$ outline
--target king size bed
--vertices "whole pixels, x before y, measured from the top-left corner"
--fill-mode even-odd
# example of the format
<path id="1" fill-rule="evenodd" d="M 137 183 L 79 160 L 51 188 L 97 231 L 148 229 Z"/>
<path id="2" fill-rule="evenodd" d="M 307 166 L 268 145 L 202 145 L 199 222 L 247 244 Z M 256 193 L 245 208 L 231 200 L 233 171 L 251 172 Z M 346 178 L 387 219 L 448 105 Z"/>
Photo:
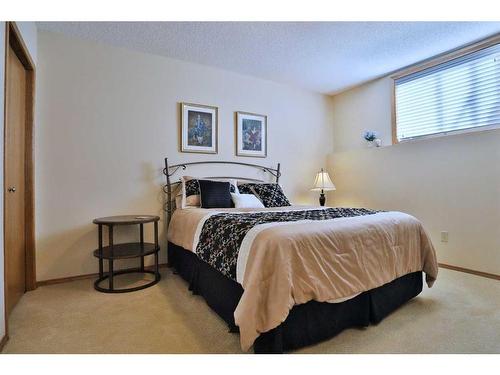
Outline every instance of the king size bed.
<path id="1" fill-rule="evenodd" d="M 168 228 L 168 261 L 178 274 L 188 282 L 191 291 L 204 297 L 207 303 L 228 325 L 231 332 L 239 332 L 242 351 L 246 351 L 253 347 L 255 353 L 282 353 L 319 342 L 332 337 L 349 327 L 362 327 L 377 323 L 400 306 L 419 294 L 423 286 L 423 272 L 428 286 L 432 286 L 438 271 L 434 248 L 421 223 L 412 216 L 399 212 L 388 212 L 359 208 L 332 208 L 291 205 L 279 186 L 280 168 L 275 169 L 253 164 L 232 162 L 200 162 L 169 165 L 165 158 Z M 231 177 L 183 177 L 172 183 L 171 178 L 181 170 L 196 164 L 228 164 L 259 169 L 275 178 L 274 184 L 251 178 Z M 240 198 L 252 198 L 254 202 L 256 196 L 260 203 L 256 205 L 240 205 Z M 229 192 L 213 193 L 210 189 L 225 189 Z M 228 196 L 233 198 L 230 207 L 226 201 Z"/>

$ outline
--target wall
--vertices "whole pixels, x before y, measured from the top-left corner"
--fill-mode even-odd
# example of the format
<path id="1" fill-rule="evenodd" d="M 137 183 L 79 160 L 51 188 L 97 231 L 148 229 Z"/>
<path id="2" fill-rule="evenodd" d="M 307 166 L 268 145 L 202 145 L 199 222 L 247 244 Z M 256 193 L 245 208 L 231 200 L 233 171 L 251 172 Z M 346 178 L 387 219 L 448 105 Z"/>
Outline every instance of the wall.
<path id="1" fill-rule="evenodd" d="M 171 162 L 206 160 L 234 160 L 260 163 L 271 166 L 282 163 L 283 175 L 282 182 L 287 193 L 296 203 L 314 203 L 318 195 L 309 191 L 317 170 L 326 164 L 327 153 L 333 146 L 329 97 L 254 78 L 195 64 L 69 38 L 57 34 L 39 32 L 39 58 L 37 100 L 36 168 L 37 278 L 43 280 L 97 272 L 97 261 L 91 254 L 97 243 L 97 230 L 91 219 L 99 216 L 132 213 L 162 214 L 164 195 L 161 190 L 163 159 L 167 155 Z M 219 155 L 178 153 L 179 103 L 183 101 L 219 106 Z M 268 155 L 266 159 L 234 157 L 234 110 L 268 114 Z M 116 235 L 122 241 L 138 234 L 125 229 Z M 226 175 L 231 172 L 193 170 L 194 174 Z M 236 173 L 245 175 L 246 171 L 239 169 Z M 162 233 L 161 237 L 163 246 L 166 238 Z"/>
<path id="2" fill-rule="evenodd" d="M 0 127 L 2 130 L 0 133 L 0 154 L 3 155 L 4 139 L 4 97 L 5 49 L 5 22 L 0 22 L 0 108 Z M 31 22 L 19 22 L 17 25 L 23 38 L 36 67 L 37 55 L 37 33 L 35 24 Z M 5 333 L 5 321 L 4 278 L 4 246 L 3 229 L 0 232 L 0 315 L 0 341 Z M 3 216 L 4 213 L 3 208 L 3 187 L 0 191 L 0 221 L 2 224 L 4 219 Z M 4 175 L 3 170 L 3 161 L 0 165 L 0 186 L 3 186 L 3 179 Z"/>
<path id="3" fill-rule="evenodd" d="M 486 272 L 500 274 L 500 238 L 498 234 L 500 223 L 500 130 L 495 130 L 416 141 L 391 146 L 391 78 L 383 78 L 342 93 L 333 97 L 334 152 L 329 158 L 329 169 L 338 190 L 329 195 L 337 205 L 370 207 L 408 212 L 421 220 L 432 237 L 440 262 Z M 363 130 L 377 130 L 386 147 L 368 149 L 361 137 Z M 440 231 L 449 231 L 449 243 L 440 242 Z"/>

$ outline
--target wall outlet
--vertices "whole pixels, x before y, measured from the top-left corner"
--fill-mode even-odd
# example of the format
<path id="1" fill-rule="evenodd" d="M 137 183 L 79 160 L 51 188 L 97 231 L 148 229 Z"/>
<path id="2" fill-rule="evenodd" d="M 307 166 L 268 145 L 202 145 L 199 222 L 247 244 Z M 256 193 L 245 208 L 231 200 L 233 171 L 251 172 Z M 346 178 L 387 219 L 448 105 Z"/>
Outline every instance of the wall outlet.
<path id="1" fill-rule="evenodd" d="M 449 234 L 447 231 L 442 231 L 441 234 L 441 242 L 448 242 Z"/>

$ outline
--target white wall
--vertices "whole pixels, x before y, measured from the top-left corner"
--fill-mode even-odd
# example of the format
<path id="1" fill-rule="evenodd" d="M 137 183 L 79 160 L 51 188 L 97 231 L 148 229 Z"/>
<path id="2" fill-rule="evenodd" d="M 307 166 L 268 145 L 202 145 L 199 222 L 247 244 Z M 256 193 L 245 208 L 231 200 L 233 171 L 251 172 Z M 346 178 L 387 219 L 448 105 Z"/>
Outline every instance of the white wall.
<path id="1" fill-rule="evenodd" d="M 384 78 L 336 95 L 333 99 L 334 153 L 329 157 L 330 171 L 337 189 L 330 197 L 336 205 L 369 207 L 405 211 L 419 218 L 430 233 L 437 251 L 440 262 L 496 274 L 500 274 L 500 238 L 497 233 L 500 228 L 500 130 L 442 137 L 391 146 L 391 78 Z M 368 149 L 361 137 L 363 130 L 376 130 L 387 147 Z M 440 242 L 440 231 L 449 231 L 449 243 Z"/>
<path id="2" fill-rule="evenodd" d="M 167 155 L 173 162 L 203 160 L 235 160 L 261 163 L 271 166 L 282 163 L 283 175 L 282 182 L 288 195 L 297 203 L 316 203 L 317 195 L 309 190 L 317 170 L 326 164 L 327 154 L 333 146 L 330 104 L 332 98 L 267 81 L 190 63 L 69 38 L 56 34 L 41 32 L 39 36 L 39 66 L 38 70 L 36 154 L 37 278 L 42 280 L 97 272 L 97 260 L 90 255 L 97 243 L 97 229 L 91 220 L 98 216 L 131 213 L 162 214 L 163 195 L 161 190 L 163 159 Z M 219 155 L 178 153 L 179 102 L 183 101 L 219 106 Z M 268 157 L 264 159 L 234 157 L 234 110 L 268 114 Z M 121 241 L 136 234 L 124 230 L 116 235 Z M 204 172 L 199 170 L 192 173 L 224 175 L 229 172 Z M 240 169 L 236 173 L 245 175 L 245 171 Z"/>
<path id="3" fill-rule="evenodd" d="M 0 104 L 0 129 L 3 129 L 0 133 L 0 154 L 3 155 L 4 139 L 4 81 L 5 46 L 5 22 L 0 22 Z M 35 24 L 31 22 L 21 22 L 17 24 L 23 39 L 36 66 L 37 54 L 37 33 Z M 5 306 L 4 283 L 4 246 L 3 229 L 0 232 L 0 339 L 5 335 Z M 4 212 L 3 209 L 3 187 L 0 192 L 0 223 L 3 223 L 4 218 L 3 217 Z M 3 162 L 0 165 L 0 186 L 3 186 L 3 179 L 4 175 Z"/>

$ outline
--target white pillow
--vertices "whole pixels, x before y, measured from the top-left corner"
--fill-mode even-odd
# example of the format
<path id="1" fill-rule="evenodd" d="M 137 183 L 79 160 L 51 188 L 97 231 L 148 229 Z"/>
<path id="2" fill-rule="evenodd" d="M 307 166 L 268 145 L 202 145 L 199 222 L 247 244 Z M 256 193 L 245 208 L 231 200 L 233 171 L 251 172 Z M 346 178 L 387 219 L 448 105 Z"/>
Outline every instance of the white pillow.
<path id="1" fill-rule="evenodd" d="M 233 202 L 235 206 L 235 208 L 264 208 L 263 204 L 255 195 L 251 194 L 239 194 L 231 193 L 231 197 Z"/>

